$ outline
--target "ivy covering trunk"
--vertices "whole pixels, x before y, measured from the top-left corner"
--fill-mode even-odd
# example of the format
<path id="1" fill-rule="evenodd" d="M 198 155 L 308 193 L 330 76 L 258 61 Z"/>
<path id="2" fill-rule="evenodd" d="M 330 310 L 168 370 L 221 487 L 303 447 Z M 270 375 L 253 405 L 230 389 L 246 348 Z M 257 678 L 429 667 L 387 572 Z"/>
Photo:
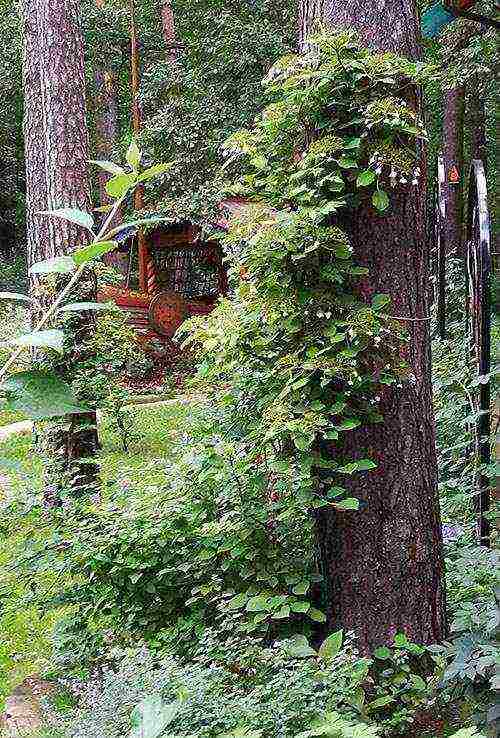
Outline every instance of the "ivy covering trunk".
<path id="1" fill-rule="evenodd" d="M 378 292 L 391 296 L 391 312 L 406 321 L 408 341 L 401 354 L 411 367 L 410 381 L 383 390 L 380 403 L 383 422 L 362 427 L 345 436 L 341 453 L 348 457 L 374 459 L 379 467 L 360 478 L 352 478 L 346 485 L 352 495 L 362 500 L 363 511 L 356 514 L 325 508 L 318 512 L 317 536 L 327 588 L 329 623 L 355 631 L 364 652 L 390 642 L 396 632 L 404 631 L 411 640 L 426 643 L 442 640 L 446 631 L 441 524 L 437 488 L 437 471 L 430 367 L 428 246 L 425 230 L 425 187 L 423 179 L 419 187 L 399 190 L 391 200 L 391 213 L 379 214 L 372 206 L 363 206 L 354 214 L 347 228 L 353 244 L 355 262 L 367 266 L 369 273 L 359 287 L 360 294 L 368 300 Z M 420 58 L 418 17 L 415 0 L 386 0 L 374 4 L 359 0 L 311 2 L 304 0 L 301 31 L 302 43 L 314 21 L 321 21 L 334 31 L 353 26 L 364 43 L 372 49 L 395 52 L 414 60 Z M 425 153 L 420 147 L 420 169 L 425 172 Z"/>

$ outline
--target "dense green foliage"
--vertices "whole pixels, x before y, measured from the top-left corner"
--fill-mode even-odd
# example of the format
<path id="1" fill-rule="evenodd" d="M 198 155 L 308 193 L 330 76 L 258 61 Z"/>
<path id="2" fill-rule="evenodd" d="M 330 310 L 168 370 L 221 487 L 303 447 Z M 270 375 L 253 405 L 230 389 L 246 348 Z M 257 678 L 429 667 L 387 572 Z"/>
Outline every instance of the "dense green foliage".
<path id="1" fill-rule="evenodd" d="M 156 408 L 130 409 L 123 378 L 147 376 L 152 364 L 139 350 L 123 314 L 101 310 L 76 372 L 69 367 L 67 392 L 101 411 L 100 492 L 49 511 L 41 495 L 43 463 L 34 437 L 14 437 L 0 443 L 0 698 L 36 670 L 54 679 L 59 691 L 46 707 L 43 738 L 308 738 L 436 737 L 483 738 L 471 725 L 494 722 L 493 690 L 498 688 L 498 556 L 473 544 L 473 486 L 478 467 L 469 453 L 474 415 L 471 398 L 479 382 L 469 361 L 460 263 L 449 262 L 449 338 L 433 345 L 433 375 L 451 640 L 424 649 L 401 634 L 366 658 L 359 656 L 352 633 L 324 633 L 325 593 L 313 535 L 315 510 L 327 504 L 361 517 L 358 500 L 346 494 L 341 480 L 375 467 L 362 448 L 356 458 L 329 458 L 329 450 L 360 424 L 383 421 L 376 404 L 383 385 L 413 381 L 398 352 L 406 338 L 384 295 L 371 295 L 367 272 L 355 264 L 342 222 L 366 202 L 381 213 L 390 212 L 392 188 L 420 186 L 415 150 L 426 135 L 400 88 L 427 81 L 436 102 L 430 125 L 433 151 L 438 147 L 439 112 L 436 71 L 391 55 L 367 53 L 351 34 L 319 35 L 305 57 L 289 53 L 270 69 L 271 61 L 294 47 L 295 3 L 235 0 L 172 1 L 181 52 L 175 62 L 166 59 L 160 24 L 160 4 L 137 1 L 137 15 L 142 59 L 145 167 L 154 159 L 178 160 L 175 169 L 156 168 L 144 176 L 150 208 L 201 214 L 223 193 L 250 198 L 251 205 L 234 218 L 226 239 L 232 291 L 210 315 L 183 326 L 182 337 L 200 353 L 193 395 Z M 133 187 L 139 175 L 140 151 L 129 141 L 128 11 L 122 2 L 82 2 L 92 141 L 99 109 L 94 105 L 96 67 L 112 69 L 118 77 L 120 131 L 114 152 L 127 151 L 128 165 L 112 179 L 109 192 L 118 199 Z M 14 4 L 2 3 L 0 54 L 0 139 L 0 225 L 22 220 L 20 164 L 19 24 Z M 473 41 L 440 75 L 489 83 L 494 53 L 489 34 Z M 45 337 L 47 354 L 73 340 L 71 306 L 58 328 Z M 23 291 L 24 263 L 20 255 L 0 274 L 1 287 Z M 67 269 L 95 261 L 113 246 L 104 232 Z M 9 340 L 26 328 L 26 311 L 1 309 Z M 25 417 L 16 404 L 0 413 L 0 425 Z M 427 54 L 443 66 L 450 60 L 435 47 Z M 54 401 L 40 384 L 39 398 L 47 408 Z M 88 226 L 90 215 L 72 211 L 73 219 Z M 223 175 L 212 181 L 224 153 Z M 23 356 L 14 369 L 26 369 Z M 1 364 L 9 353 L 0 346 Z"/>

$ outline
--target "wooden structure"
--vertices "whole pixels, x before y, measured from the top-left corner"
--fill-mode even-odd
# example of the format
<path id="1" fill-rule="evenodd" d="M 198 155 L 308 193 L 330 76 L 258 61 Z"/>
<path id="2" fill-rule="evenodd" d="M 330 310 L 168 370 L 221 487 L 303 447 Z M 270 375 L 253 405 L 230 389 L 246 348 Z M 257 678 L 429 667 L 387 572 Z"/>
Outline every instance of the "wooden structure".
<path id="1" fill-rule="evenodd" d="M 213 308 L 218 298 L 227 292 L 227 272 L 221 247 L 216 238 L 203 239 L 200 227 L 187 222 L 162 224 L 146 234 L 139 234 L 135 231 L 124 232 L 123 238 L 117 250 L 108 254 L 105 261 L 123 275 L 122 282 L 117 286 L 106 286 L 99 292 L 99 299 L 103 301 L 110 300 L 127 312 L 140 340 L 148 349 L 178 352 L 178 347 L 172 339 L 176 331 L 184 320 L 195 315 L 208 314 Z M 242 200 L 225 200 L 221 205 L 219 219 L 213 225 L 221 231 L 227 229 L 227 217 L 242 207 Z"/>

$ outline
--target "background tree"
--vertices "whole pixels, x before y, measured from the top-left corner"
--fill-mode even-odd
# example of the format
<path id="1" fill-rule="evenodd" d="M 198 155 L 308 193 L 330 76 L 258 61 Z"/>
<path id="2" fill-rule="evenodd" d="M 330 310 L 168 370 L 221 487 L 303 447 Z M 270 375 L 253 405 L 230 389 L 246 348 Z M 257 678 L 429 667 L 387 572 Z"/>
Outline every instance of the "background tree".
<path id="1" fill-rule="evenodd" d="M 406 321 L 409 339 L 403 356 L 411 367 L 414 379 L 398 388 L 387 387 L 381 399 L 382 422 L 349 433 L 343 450 L 347 458 L 362 458 L 367 455 L 377 463 L 377 469 L 347 485 L 348 490 L 364 502 L 364 511 L 356 514 L 326 510 L 318 514 L 317 533 L 326 581 L 330 624 L 357 632 L 362 650 L 368 651 L 378 644 L 389 643 L 396 632 L 403 631 L 413 640 L 424 643 L 440 640 L 446 632 L 442 550 L 430 370 L 428 245 L 425 230 L 425 186 L 409 187 L 393 196 L 389 215 L 379 214 L 366 205 L 346 226 L 354 246 L 356 262 L 369 268 L 369 275 L 360 287 L 363 297 L 369 299 L 376 293 L 391 295 L 393 314 Z M 421 57 L 417 9 L 414 0 L 386 0 L 376 6 L 357 0 L 312 2 L 304 0 L 301 11 L 300 37 L 302 45 L 313 22 L 318 19 L 333 29 L 355 28 L 367 46 L 384 51 L 396 52 L 414 60 Z M 412 91 L 413 103 L 417 108 L 420 104 L 418 92 Z M 425 156 L 422 148 L 420 167 L 425 172 Z"/>
<path id="2" fill-rule="evenodd" d="M 25 148 L 26 152 L 28 259 L 30 265 L 74 250 L 87 242 L 86 230 L 66 220 L 40 215 L 40 211 L 68 208 L 90 211 L 90 188 L 88 174 L 88 139 L 86 115 L 83 46 L 79 24 L 77 0 L 26 0 L 24 4 L 24 32 Z M 55 474 L 47 474 L 47 485 L 57 498 L 59 486 L 69 485 L 74 492 L 86 491 L 94 487 L 97 466 L 88 459 L 94 455 L 98 445 L 95 413 L 71 416 L 65 423 L 52 423 L 44 437 L 50 458 L 54 460 Z M 81 359 L 81 347 L 92 326 L 92 314 L 84 313 L 73 319 L 67 351 L 58 368 L 63 373 L 73 369 L 75 363 Z M 44 283 L 35 275 L 31 279 L 30 292 L 43 305 L 50 296 Z M 91 279 L 80 285 L 78 297 L 83 300 L 95 297 L 95 285 Z"/>
<path id="3" fill-rule="evenodd" d="M 447 253 L 465 259 L 462 246 L 463 198 L 464 180 L 466 176 L 464 169 L 464 124 L 465 102 L 465 90 L 464 86 L 459 85 L 445 91 L 444 104 L 442 147 L 445 172 L 445 186 L 446 218 L 444 226 L 444 231 Z"/>
<path id="4" fill-rule="evenodd" d="M 111 61 L 106 53 L 102 53 L 95 61 L 94 81 L 97 94 L 95 100 L 95 122 L 96 154 L 99 159 L 106 160 L 112 159 L 115 148 L 118 142 L 119 130 L 119 118 L 118 85 L 117 74 Z M 100 203 L 105 204 L 111 201 L 106 191 L 106 183 L 111 175 L 103 170 L 98 170 Z M 99 9 L 104 9 L 105 0 L 96 0 L 96 4 Z"/>

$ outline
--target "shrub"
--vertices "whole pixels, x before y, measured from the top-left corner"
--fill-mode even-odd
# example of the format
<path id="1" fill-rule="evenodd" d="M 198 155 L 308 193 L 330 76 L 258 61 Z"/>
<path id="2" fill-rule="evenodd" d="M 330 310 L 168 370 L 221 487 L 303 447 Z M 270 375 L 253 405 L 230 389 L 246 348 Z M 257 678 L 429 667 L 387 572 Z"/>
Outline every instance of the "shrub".
<path id="1" fill-rule="evenodd" d="M 374 663 L 368 659 L 360 658 L 350 635 L 342 645 L 341 634 L 333 634 L 316 655 L 305 639 L 295 638 L 264 649 L 255 639 L 245 638 L 214 661 L 204 654 L 187 664 L 171 656 L 156 660 L 146 649 L 125 654 L 116 671 L 106 670 L 101 677 L 83 688 L 79 708 L 66 719 L 54 720 L 65 727 L 67 738 L 121 738 L 128 735 L 133 708 L 149 694 L 167 704 L 177 703 L 175 717 L 168 725 L 169 735 L 194 735 L 198 738 L 214 738 L 227 731 L 234 731 L 235 736 L 254 730 L 263 738 L 295 738 L 300 730 L 312 729 L 307 735 L 323 735 L 312 730 L 315 721 L 324 726 L 338 723 L 344 730 L 339 736 L 358 735 L 349 731 L 356 723 L 360 738 L 384 734 L 385 728 L 374 731 L 376 715 L 381 725 L 385 719 L 380 713 L 383 699 L 385 710 L 397 691 L 388 681 L 377 693 L 373 688 Z M 384 654 L 385 668 L 398 662 L 406 668 L 410 651 L 419 647 L 406 643 Z M 424 704 L 429 688 L 424 683 L 419 702 Z M 410 682 L 417 677 L 409 669 L 407 691 L 413 689 Z M 398 707 L 404 704 L 399 694 Z M 338 710 L 343 717 L 333 715 Z"/>

